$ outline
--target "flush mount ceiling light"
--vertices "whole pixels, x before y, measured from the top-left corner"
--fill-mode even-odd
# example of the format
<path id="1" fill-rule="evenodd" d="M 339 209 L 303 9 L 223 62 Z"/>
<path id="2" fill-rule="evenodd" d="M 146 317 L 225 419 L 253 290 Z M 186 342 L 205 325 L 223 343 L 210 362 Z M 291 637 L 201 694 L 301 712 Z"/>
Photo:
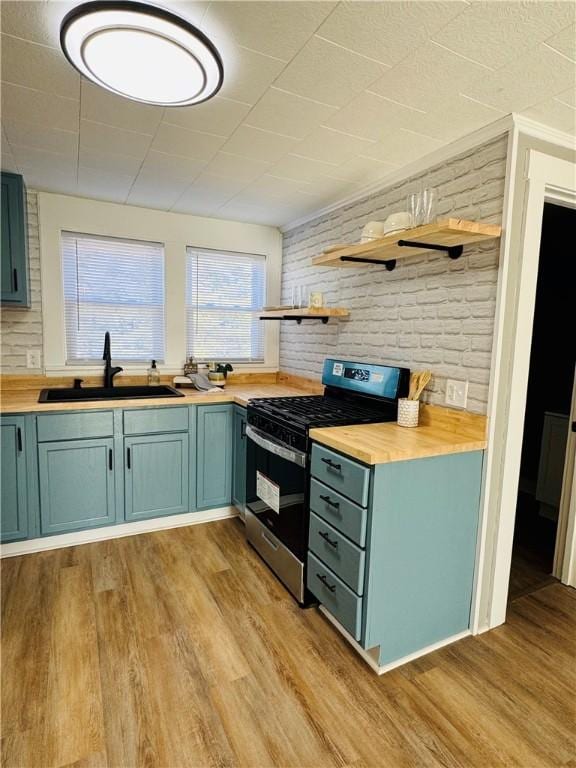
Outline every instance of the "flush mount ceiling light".
<path id="1" fill-rule="evenodd" d="M 203 33 L 187 21 L 165 9 L 138 2 L 97 0 L 80 5 L 66 15 L 60 28 L 60 42 L 64 53 L 71 64 L 84 76 L 107 90 L 133 100 L 149 104 L 165 106 L 187 106 L 205 101 L 217 93 L 223 83 L 223 64 L 217 49 Z"/>

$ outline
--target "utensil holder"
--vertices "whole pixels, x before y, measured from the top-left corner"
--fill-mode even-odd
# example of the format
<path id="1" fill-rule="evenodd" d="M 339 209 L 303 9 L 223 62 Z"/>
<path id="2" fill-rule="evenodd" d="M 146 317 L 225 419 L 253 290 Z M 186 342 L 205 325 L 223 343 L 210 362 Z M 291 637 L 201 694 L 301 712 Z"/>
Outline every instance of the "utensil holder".
<path id="1" fill-rule="evenodd" d="M 400 398 L 398 401 L 398 413 L 397 422 L 399 426 L 408 427 L 417 427 L 419 418 L 419 400 L 412 400 L 405 398 Z"/>

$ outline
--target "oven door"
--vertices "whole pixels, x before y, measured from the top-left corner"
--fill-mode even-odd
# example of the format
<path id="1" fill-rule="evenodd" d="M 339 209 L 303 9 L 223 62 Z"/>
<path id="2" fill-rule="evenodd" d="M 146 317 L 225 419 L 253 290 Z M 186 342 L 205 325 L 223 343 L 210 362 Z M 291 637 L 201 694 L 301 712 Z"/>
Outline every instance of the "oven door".
<path id="1" fill-rule="evenodd" d="M 248 438 L 247 449 L 247 477 L 246 508 L 281 541 L 300 561 L 304 562 L 307 546 L 307 475 L 308 459 L 307 454 L 281 443 L 253 426 L 248 424 L 245 431 Z"/>

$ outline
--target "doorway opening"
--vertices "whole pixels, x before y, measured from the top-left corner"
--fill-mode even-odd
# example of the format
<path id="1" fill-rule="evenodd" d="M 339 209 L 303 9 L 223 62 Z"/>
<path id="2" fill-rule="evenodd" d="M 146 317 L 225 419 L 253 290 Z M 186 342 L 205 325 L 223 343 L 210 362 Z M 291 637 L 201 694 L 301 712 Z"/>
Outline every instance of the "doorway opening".
<path id="1" fill-rule="evenodd" d="M 576 225 L 576 210 L 545 202 L 543 214 L 535 308 L 526 404 L 509 589 L 509 602 L 539 589 L 554 581 L 553 569 L 567 440 L 570 426 L 570 413 L 576 357 L 576 335 L 574 331 L 574 294 L 569 264 Z"/>

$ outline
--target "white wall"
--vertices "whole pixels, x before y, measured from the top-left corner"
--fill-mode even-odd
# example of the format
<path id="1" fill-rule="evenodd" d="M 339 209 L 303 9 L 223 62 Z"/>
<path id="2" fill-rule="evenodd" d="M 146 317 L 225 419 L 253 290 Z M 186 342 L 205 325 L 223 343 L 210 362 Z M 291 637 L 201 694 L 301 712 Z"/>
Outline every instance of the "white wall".
<path id="1" fill-rule="evenodd" d="M 62 230 L 162 242 L 165 250 L 166 310 L 166 359 L 161 371 L 167 373 L 180 372 L 185 359 L 185 253 L 188 246 L 261 254 L 267 256 L 267 303 L 278 303 L 280 295 L 281 246 L 282 236 L 277 228 L 166 212 L 40 192 L 38 196 L 43 310 L 43 337 L 45 372 L 72 374 L 75 370 L 65 364 L 64 308 L 61 266 L 60 238 Z M 278 328 L 269 322 L 266 326 L 266 358 L 264 366 L 237 366 L 245 369 L 276 370 L 278 366 Z M 143 372 L 143 367 L 124 365 L 128 372 Z M 101 367 L 82 367 L 81 372 L 99 371 Z"/>

